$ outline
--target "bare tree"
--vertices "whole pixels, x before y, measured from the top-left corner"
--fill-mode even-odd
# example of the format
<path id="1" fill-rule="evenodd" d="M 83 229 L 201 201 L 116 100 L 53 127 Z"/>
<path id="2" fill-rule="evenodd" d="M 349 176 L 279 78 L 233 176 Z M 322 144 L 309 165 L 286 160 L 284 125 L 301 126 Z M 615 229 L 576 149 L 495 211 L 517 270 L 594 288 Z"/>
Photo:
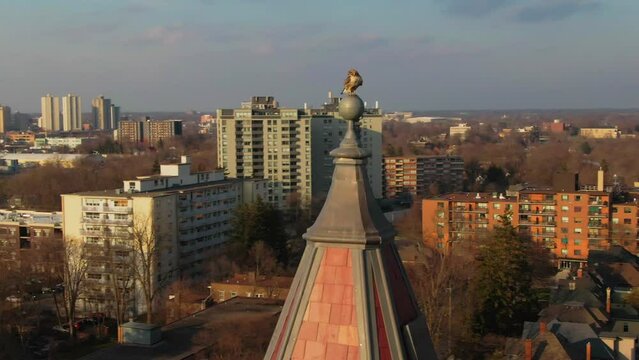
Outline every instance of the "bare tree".
<path id="1" fill-rule="evenodd" d="M 129 262 L 134 263 L 133 270 L 134 278 L 141 289 L 145 300 L 146 310 L 146 322 L 150 324 L 153 320 L 154 303 L 158 295 L 170 277 L 171 273 L 159 273 L 157 265 L 160 257 L 161 244 L 161 240 L 151 219 L 147 217 L 136 217 L 134 221 L 132 239 L 132 250 Z"/>
<path id="2" fill-rule="evenodd" d="M 73 338 L 75 335 L 74 322 L 77 302 L 82 292 L 83 283 L 86 278 L 88 266 L 86 244 L 81 240 L 77 238 L 65 238 L 64 242 L 63 259 L 63 264 L 62 268 L 65 288 L 64 289 L 64 307 L 68 319 L 70 336 Z"/>
<path id="3" fill-rule="evenodd" d="M 115 316 L 118 326 L 124 322 L 126 318 L 128 309 L 135 291 L 135 276 L 134 265 L 129 258 L 118 256 L 123 253 L 129 253 L 132 251 L 130 244 L 123 245 L 117 237 L 107 237 L 105 239 L 107 266 L 111 272 L 110 277 L 110 288 L 112 295 L 112 301 L 115 307 Z"/>
<path id="4" fill-rule="evenodd" d="M 275 257 L 271 248 L 262 241 L 257 241 L 251 248 L 249 252 L 251 260 L 254 261 L 256 279 L 259 279 L 260 275 L 265 274 L 271 274 L 277 267 L 277 261 Z"/>

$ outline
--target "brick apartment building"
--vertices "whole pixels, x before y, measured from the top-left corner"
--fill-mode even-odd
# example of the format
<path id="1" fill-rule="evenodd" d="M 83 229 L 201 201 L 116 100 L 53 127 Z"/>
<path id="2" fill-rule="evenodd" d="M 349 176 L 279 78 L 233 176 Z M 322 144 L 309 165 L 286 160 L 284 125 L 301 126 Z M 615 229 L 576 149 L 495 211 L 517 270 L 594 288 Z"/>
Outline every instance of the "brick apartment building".
<path id="1" fill-rule="evenodd" d="M 62 214 L 58 212 L 49 213 L 45 212 L 0 210 L 0 268 L 4 276 L 13 277 L 17 274 L 22 274 L 30 279 L 36 279 L 42 281 L 44 286 L 49 286 L 59 281 L 62 274 L 61 268 L 62 260 Z"/>
<path id="2" fill-rule="evenodd" d="M 611 243 L 617 243 L 624 246 L 633 253 L 637 254 L 637 204 L 611 204 L 611 193 L 603 191 L 564 191 L 560 192 L 547 189 L 527 188 L 512 196 L 494 195 L 483 193 L 460 193 L 444 195 L 436 198 L 422 200 L 422 222 L 424 242 L 438 249 L 449 249 L 457 244 L 473 242 L 500 223 L 500 218 L 509 210 L 512 214 L 512 222 L 522 233 L 530 236 L 532 240 L 544 245 L 554 254 L 560 266 L 565 267 L 573 263 L 583 263 L 587 260 L 589 249 L 607 249 Z"/>
<path id="3" fill-rule="evenodd" d="M 433 184 L 437 184 L 442 192 L 455 192 L 463 190 L 464 170 L 464 163 L 462 158 L 458 156 L 442 156 L 435 155 L 431 156 L 410 156 L 384 157 L 384 197 L 391 199 L 403 196 L 422 198 L 430 195 L 430 191 L 429 187 Z"/>

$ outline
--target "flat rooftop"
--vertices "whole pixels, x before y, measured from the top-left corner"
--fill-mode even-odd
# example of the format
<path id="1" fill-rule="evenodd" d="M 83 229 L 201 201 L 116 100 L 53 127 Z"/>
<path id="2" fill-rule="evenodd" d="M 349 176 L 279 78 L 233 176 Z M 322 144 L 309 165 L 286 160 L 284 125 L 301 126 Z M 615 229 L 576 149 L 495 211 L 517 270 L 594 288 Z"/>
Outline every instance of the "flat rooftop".
<path id="1" fill-rule="evenodd" d="M 31 224 L 54 225 L 60 225 L 62 222 L 62 212 L 40 212 L 30 211 L 12 210 L 0 209 L 0 222 L 13 222 Z"/>
<path id="2" fill-rule="evenodd" d="M 222 333 L 209 332 L 214 337 L 198 336 L 201 330 L 213 329 L 217 326 L 231 321 L 241 323 L 250 320 L 265 320 L 278 316 L 282 306 L 270 300 L 239 298 L 234 298 L 226 302 L 214 306 L 162 327 L 162 341 L 152 346 L 142 346 L 119 344 L 95 352 L 80 358 L 84 360 L 143 360 L 147 359 L 170 360 L 184 359 L 212 345 Z"/>

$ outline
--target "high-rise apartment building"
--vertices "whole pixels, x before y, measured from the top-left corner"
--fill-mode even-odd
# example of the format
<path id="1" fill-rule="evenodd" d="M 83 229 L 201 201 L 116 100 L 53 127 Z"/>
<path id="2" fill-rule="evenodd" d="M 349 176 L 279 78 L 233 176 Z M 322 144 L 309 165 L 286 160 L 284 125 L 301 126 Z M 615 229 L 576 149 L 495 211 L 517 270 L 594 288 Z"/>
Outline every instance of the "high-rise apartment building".
<path id="1" fill-rule="evenodd" d="M 423 198 L 431 195 L 430 186 L 436 184 L 440 193 L 455 192 L 463 191 L 464 169 L 464 164 L 463 160 L 460 156 L 434 155 L 422 155 L 420 156 L 408 156 L 384 157 L 384 196 L 390 199 L 402 197 L 419 198 Z"/>
<path id="2" fill-rule="evenodd" d="M 62 98 L 62 131 L 68 131 L 77 130 L 81 129 L 82 121 L 82 114 L 81 97 L 76 95 L 68 94 Z"/>
<path id="3" fill-rule="evenodd" d="M 310 207 L 312 199 L 323 199 L 328 191 L 334 166 L 330 151 L 337 148 L 346 130 L 346 124 L 339 116 L 337 112 L 338 99 L 329 95 L 329 102 L 319 109 L 313 109 L 306 107 L 302 109 L 281 107 L 273 97 L 253 97 L 237 109 L 217 109 L 218 163 L 230 177 L 252 177 L 268 179 L 269 183 L 268 201 L 281 208 L 288 208 L 298 201 L 304 207 Z M 381 134 L 382 114 L 380 109 L 367 109 L 358 129 L 361 133 L 362 147 L 373 154 L 367 165 L 367 169 L 373 192 L 376 197 L 381 197 Z"/>
<path id="4" fill-rule="evenodd" d="M 117 135 L 120 142 L 145 142 L 149 144 L 155 144 L 160 141 L 164 141 L 174 137 L 182 135 L 182 120 L 155 120 L 148 119 L 144 120 L 124 120 L 120 121 Z"/>
<path id="5" fill-rule="evenodd" d="M 109 129 L 118 129 L 119 124 L 120 120 L 120 107 L 113 104 L 111 104 L 110 109 L 110 116 Z"/>
<path id="6" fill-rule="evenodd" d="M 120 108 L 112 103 L 111 99 L 105 98 L 101 95 L 92 100 L 92 104 L 93 122 L 92 126 L 96 129 L 105 130 L 116 129 L 119 123 L 120 113 Z"/>
<path id="7" fill-rule="evenodd" d="M 9 106 L 3 105 L 0 104 L 0 133 L 4 133 L 6 132 L 6 128 L 11 122 L 11 109 Z"/>
<path id="8" fill-rule="evenodd" d="M 44 130 L 51 131 L 60 131 L 62 127 L 60 119 L 60 101 L 59 97 L 53 96 L 49 94 L 41 98 L 41 103 L 42 119 L 41 126 Z"/>
<path id="9" fill-rule="evenodd" d="M 500 224 L 501 218 L 509 211 L 512 216 L 511 222 L 522 234 L 530 236 L 532 240 L 548 248 L 555 256 L 560 266 L 564 267 L 574 263 L 583 263 L 587 260 L 589 250 L 594 249 L 599 250 L 608 248 L 611 241 L 610 225 L 611 221 L 611 194 L 603 191 L 574 191 L 560 192 L 544 189 L 526 189 L 511 197 L 481 193 L 459 193 L 444 195 L 436 198 L 422 200 L 422 232 L 426 243 L 438 249 L 454 249 L 456 245 L 469 245 L 476 241 L 489 230 Z"/>
<path id="10" fill-rule="evenodd" d="M 143 141 L 144 121 L 136 120 L 121 120 L 119 124 L 117 135 L 117 140 L 124 143 L 137 143 Z"/>
<path id="11" fill-rule="evenodd" d="M 158 252 L 152 264 L 154 287 L 161 287 L 179 277 L 192 278 L 205 274 L 214 248 L 229 240 L 232 212 L 240 204 L 254 201 L 266 195 L 266 180 L 255 180 L 225 179 L 221 170 L 192 174 L 190 159 L 185 155 L 179 164 L 161 165 L 161 174 L 152 176 L 143 176 L 124 181 L 122 189 L 88 192 L 62 195 L 65 238 L 78 238 L 88 246 L 90 267 L 87 274 L 83 302 L 90 304 L 98 304 L 101 310 L 108 310 L 113 297 L 112 284 L 109 280 L 114 270 L 136 257 L 135 245 L 143 241 Z M 131 311 L 138 313 L 144 310 L 144 300 L 132 298 L 129 306 Z"/>

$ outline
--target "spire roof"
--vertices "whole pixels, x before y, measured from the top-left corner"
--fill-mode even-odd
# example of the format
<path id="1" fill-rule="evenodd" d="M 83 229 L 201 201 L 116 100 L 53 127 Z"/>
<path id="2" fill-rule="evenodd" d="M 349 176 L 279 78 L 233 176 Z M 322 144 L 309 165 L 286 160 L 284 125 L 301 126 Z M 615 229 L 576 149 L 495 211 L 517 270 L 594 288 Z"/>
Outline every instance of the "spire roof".
<path id="1" fill-rule="evenodd" d="M 264 359 L 436 359 L 425 320 L 418 307 L 394 242 L 395 231 L 383 214 L 373 197 L 364 163 L 369 154 L 359 146 L 356 126 L 364 111 L 364 104 L 356 94 L 347 94 L 339 103 L 339 113 L 348 123 L 347 132 L 339 147 L 331 152 L 335 165 L 332 183 L 325 203 L 317 219 L 304 235 L 307 245 Z"/>

